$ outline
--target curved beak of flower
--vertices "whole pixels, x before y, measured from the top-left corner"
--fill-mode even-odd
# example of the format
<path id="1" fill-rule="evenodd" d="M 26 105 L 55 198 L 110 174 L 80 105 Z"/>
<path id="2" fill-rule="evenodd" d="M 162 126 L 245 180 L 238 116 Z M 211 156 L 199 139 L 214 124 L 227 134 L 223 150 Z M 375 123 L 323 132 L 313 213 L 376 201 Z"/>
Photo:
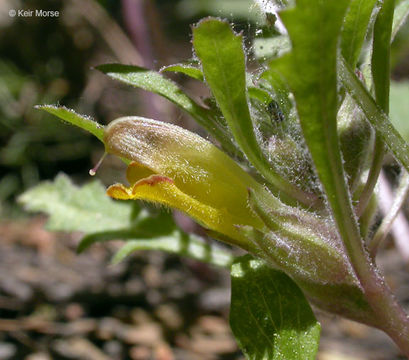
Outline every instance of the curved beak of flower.
<path id="1" fill-rule="evenodd" d="M 257 182 L 229 157 L 208 141 L 193 133 L 174 125 L 139 117 L 126 117 L 115 120 L 106 128 L 104 139 L 106 151 L 131 161 L 127 171 L 127 178 L 130 184 L 129 188 L 121 184 L 111 185 L 106 192 L 115 199 L 138 199 L 165 205 L 183 211 L 205 227 L 230 239 L 232 243 L 247 249 L 248 241 L 237 229 L 235 225 L 248 225 L 259 229 L 263 229 L 263 224 L 250 208 L 247 201 L 249 187 L 255 191 L 264 191 L 263 187 Z"/>

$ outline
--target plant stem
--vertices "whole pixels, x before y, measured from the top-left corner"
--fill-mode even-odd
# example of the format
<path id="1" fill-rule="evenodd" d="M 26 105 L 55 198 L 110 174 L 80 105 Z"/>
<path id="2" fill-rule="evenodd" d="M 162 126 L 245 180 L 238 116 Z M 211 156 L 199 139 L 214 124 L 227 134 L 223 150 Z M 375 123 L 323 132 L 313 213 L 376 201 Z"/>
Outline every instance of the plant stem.
<path id="1" fill-rule="evenodd" d="M 344 207 L 340 213 L 334 212 L 339 231 L 351 263 L 361 285 L 366 298 L 377 317 L 377 327 L 387 333 L 394 341 L 405 355 L 409 358 L 409 321 L 407 316 L 395 299 L 390 289 L 376 268 L 371 261 L 363 245 L 356 222 L 352 213 L 352 209 Z M 343 217 L 341 213 L 346 213 Z"/>
<path id="2" fill-rule="evenodd" d="M 356 208 L 356 215 L 360 218 L 364 212 L 370 200 L 378 179 L 382 166 L 386 148 L 382 139 L 379 135 L 376 135 L 374 146 L 374 150 L 372 164 L 370 168 L 367 180 L 363 189 L 359 197 L 359 201 Z"/>
<path id="3" fill-rule="evenodd" d="M 345 59 L 341 55 L 338 60 L 338 74 L 342 83 L 342 84 L 355 101 L 357 105 L 361 108 L 368 120 L 382 138 L 384 142 L 389 149 L 402 166 L 409 172 L 409 146 L 393 126 L 388 117 L 378 106 L 373 98 L 367 90 L 346 63 Z"/>
<path id="4" fill-rule="evenodd" d="M 374 220 L 374 217 L 377 211 L 379 198 L 377 197 L 375 193 L 373 193 L 369 200 L 368 204 L 365 210 L 359 219 L 360 231 L 362 239 L 367 239 L 368 237 L 369 232 Z"/>

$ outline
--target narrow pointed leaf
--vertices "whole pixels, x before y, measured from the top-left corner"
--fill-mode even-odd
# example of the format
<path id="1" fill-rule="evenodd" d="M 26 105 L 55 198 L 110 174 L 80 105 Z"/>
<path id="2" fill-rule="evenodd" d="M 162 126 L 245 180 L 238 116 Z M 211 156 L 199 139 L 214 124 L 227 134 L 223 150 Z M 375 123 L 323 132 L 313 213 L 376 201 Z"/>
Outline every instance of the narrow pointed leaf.
<path id="1" fill-rule="evenodd" d="M 235 34 L 228 23 L 215 18 L 208 18 L 201 21 L 193 30 L 193 44 L 197 55 L 201 61 L 204 75 L 236 141 L 251 162 L 268 181 L 278 189 L 302 202 L 308 202 L 307 195 L 288 182 L 279 174 L 272 169 L 264 155 L 257 141 L 247 101 L 246 84 L 245 58 L 243 50 L 242 36 Z"/>
<path id="2" fill-rule="evenodd" d="M 392 27 L 394 10 L 395 0 L 384 0 L 376 19 L 374 27 L 372 60 L 371 65 L 372 75 L 376 102 L 387 115 L 389 111 L 389 99 L 390 77 L 390 48 Z"/>
<path id="3" fill-rule="evenodd" d="M 201 61 L 205 77 L 221 109 L 223 114 L 237 141 L 246 154 L 255 166 L 263 162 L 263 156 L 256 139 L 247 102 L 246 89 L 245 58 L 243 50 L 242 37 L 234 34 L 228 23 L 217 19 L 208 18 L 200 22 L 193 30 L 193 43 L 195 51 Z"/>
<path id="4" fill-rule="evenodd" d="M 255 99 L 264 104 L 268 105 L 273 99 L 271 95 L 265 90 L 255 87 L 248 87 L 248 94 L 250 98 Z"/>
<path id="5" fill-rule="evenodd" d="M 393 22 L 391 39 L 393 40 L 400 29 L 407 19 L 409 14 L 409 0 L 402 0 L 396 7 L 395 9 Z"/>
<path id="6" fill-rule="evenodd" d="M 61 119 L 73 125 L 81 128 L 89 132 L 99 139 L 102 143 L 103 141 L 104 127 L 89 117 L 75 113 L 73 110 L 61 106 L 49 105 L 38 105 L 35 109 L 43 110 L 51 114 L 55 115 Z"/>
<path id="7" fill-rule="evenodd" d="M 343 55 L 350 66 L 354 68 L 356 66 L 367 31 L 372 12 L 378 0 L 352 0 L 346 14 L 341 37 L 341 50 Z"/>
<path id="8" fill-rule="evenodd" d="M 389 149 L 393 154 L 399 163 L 409 172 L 409 146 L 392 124 L 387 116 L 379 107 L 371 95 L 342 58 L 339 59 L 339 74 L 343 85 L 362 110 L 371 124 L 372 124 Z"/>
<path id="9" fill-rule="evenodd" d="M 104 242 L 112 240 L 126 240 L 138 238 L 151 239 L 157 237 L 167 236 L 176 230 L 176 226 L 171 214 L 166 211 L 162 211 L 157 214 L 139 214 L 127 228 L 116 230 L 108 230 L 100 232 L 95 232 L 85 235 L 80 242 L 77 248 L 77 252 L 80 253 L 84 251 L 94 244 L 100 242 Z"/>
<path id="10" fill-rule="evenodd" d="M 217 246 L 205 242 L 200 238 L 194 235 L 189 235 L 177 230 L 167 236 L 158 237 L 150 239 L 146 239 L 142 238 L 138 239 L 128 240 L 124 246 L 120 248 L 111 261 L 114 263 L 118 263 L 134 252 L 142 250 L 158 250 L 177 255 L 190 258 L 207 263 L 221 267 L 230 267 L 233 261 L 233 256 L 226 251 Z"/>
<path id="11" fill-rule="evenodd" d="M 117 64 L 105 64 L 95 67 L 99 70 L 114 79 L 138 88 L 155 93 L 169 100 L 192 116 L 195 120 L 221 143 L 226 149 L 232 153 L 238 152 L 228 135 L 228 132 L 219 125 L 212 117 L 210 112 L 206 109 L 198 104 L 183 92 L 179 86 L 171 80 L 166 78 L 159 73 L 151 70 L 136 66 Z"/>
<path id="12" fill-rule="evenodd" d="M 137 66 L 118 64 L 104 64 L 96 67 L 96 69 L 114 79 L 135 87 L 161 95 L 185 110 L 193 116 L 204 119 L 206 117 L 204 113 L 205 109 L 202 108 L 183 92 L 176 83 L 171 80 L 166 78 L 158 72 Z"/>
<path id="13" fill-rule="evenodd" d="M 76 250 L 78 254 L 82 253 L 94 244 L 104 242 L 115 240 L 123 240 L 134 239 L 136 236 L 135 231 L 128 229 L 123 230 L 109 231 L 98 232 L 87 234 L 83 237 L 78 245 Z"/>
<path id="14" fill-rule="evenodd" d="M 234 335 L 240 347 L 243 351 L 247 359 L 256 360 L 312 360 L 316 358 L 320 334 L 320 326 L 303 294 L 296 284 L 284 273 L 271 268 L 261 261 L 248 256 L 241 257 L 233 264 L 231 274 L 232 288 L 230 318 L 230 324 Z"/>
<path id="15" fill-rule="evenodd" d="M 200 68 L 197 67 L 192 64 L 187 63 L 179 63 L 181 64 L 176 64 L 163 67 L 160 71 L 163 72 L 165 71 L 170 72 L 181 73 L 186 75 L 192 78 L 201 81 L 205 80 L 204 79 L 203 74 Z"/>

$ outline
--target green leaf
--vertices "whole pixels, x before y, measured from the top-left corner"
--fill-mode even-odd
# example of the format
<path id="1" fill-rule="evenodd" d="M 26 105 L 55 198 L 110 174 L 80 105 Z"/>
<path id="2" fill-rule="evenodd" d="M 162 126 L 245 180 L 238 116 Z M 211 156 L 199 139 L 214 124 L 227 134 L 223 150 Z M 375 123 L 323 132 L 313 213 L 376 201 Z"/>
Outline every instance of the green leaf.
<path id="1" fill-rule="evenodd" d="M 201 69 L 194 65 L 190 63 L 179 63 L 181 64 L 176 64 L 163 67 L 160 71 L 162 72 L 166 71 L 185 74 L 186 75 L 192 78 L 200 81 L 204 81 L 203 73 L 202 73 Z"/>
<path id="2" fill-rule="evenodd" d="M 376 19 L 374 27 L 372 60 L 371 65 L 372 75 L 375 94 L 375 98 L 378 104 L 387 115 L 389 111 L 389 99 L 390 77 L 390 48 L 392 27 L 394 10 L 395 0 L 384 0 Z"/>
<path id="3" fill-rule="evenodd" d="M 246 88 L 246 80 L 245 63 L 243 50 L 242 37 L 234 34 L 228 23 L 217 19 L 208 18 L 200 22 L 193 30 L 193 44 L 197 55 L 201 61 L 205 78 L 210 87 L 215 98 L 236 140 L 242 149 L 254 166 L 259 167 L 259 164 L 263 164 L 262 167 L 267 167 L 266 163 L 261 150 L 258 145 L 248 107 L 247 103 Z"/>
<path id="4" fill-rule="evenodd" d="M 405 22 L 409 14 L 409 0 L 403 0 L 396 6 L 394 14 L 392 29 L 392 34 L 391 38 L 393 42 L 393 40 L 401 27 Z"/>
<path id="5" fill-rule="evenodd" d="M 346 14 L 341 36 L 341 49 L 342 53 L 349 65 L 353 68 L 356 66 L 367 31 L 373 9 L 377 2 L 377 0 L 352 0 Z"/>
<path id="6" fill-rule="evenodd" d="M 118 230 L 130 227 L 132 223 L 132 208 L 128 203 L 115 201 L 111 199 L 106 195 L 104 186 L 98 181 L 93 181 L 81 187 L 76 187 L 66 175 L 61 174 L 56 177 L 54 182 L 46 181 L 29 190 L 19 197 L 19 202 L 24 205 L 27 210 L 34 212 L 44 212 L 50 216 L 47 225 L 47 229 L 55 231 L 79 231 L 87 233 Z M 141 216 L 147 216 L 146 212 L 141 212 Z"/>
<path id="7" fill-rule="evenodd" d="M 106 64 L 95 67 L 99 70 L 114 79 L 138 88 L 155 93 L 167 99 L 185 111 L 190 115 L 225 147 L 231 153 L 237 153 L 236 147 L 232 142 L 226 130 L 221 127 L 219 123 L 212 118 L 212 113 L 200 106 L 182 91 L 178 85 L 171 80 L 166 78 L 157 72 L 136 66 L 117 64 Z"/>
<path id="8" fill-rule="evenodd" d="M 171 214 L 165 211 L 161 211 L 157 214 L 152 214 L 144 213 L 133 219 L 132 223 L 126 228 L 118 230 L 112 230 L 88 234 L 83 238 L 77 248 L 77 252 L 81 253 L 93 244 L 99 242 L 103 242 L 117 239 L 126 240 L 138 238 L 151 239 L 157 237 L 165 236 L 170 234 L 177 228 Z M 136 204 L 138 203 L 134 201 L 129 201 L 127 205 Z"/>
<path id="9" fill-rule="evenodd" d="M 341 57 L 339 60 L 339 74 L 343 85 L 364 113 L 369 122 L 370 122 L 389 149 L 393 154 L 398 162 L 409 172 L 409 146 L 392 124 L 388 117 L 379 107 L 368 91 Z"/>
<path id="10" fill-rule="evenodd" d="M 204 107 L 202 108 L 183 92 L 176 83 L 171 80 L 164 77 L 159 73 L 151 70 L 136 66 L 117 64 L 103 64 L 95 68 L 114 79 L 141 89 L 152 92 L 164 97 L 186 111 L 194 117 L 200 119 L 201 122 L 205 122 L 206 116 Z"/>
<path id="11" fill-rule="evenodd" d="M 311 201 L 306 194 L 287 181 L 271 167 L 264 155 L 258 143 L 254 129 L 247 101 L 245 59 L 243 49 L 242 36 L 234 33 L 227 22 L 212 18 L 206 18 L 193 28 L 193 43 L 196 54 L 201 61 L 204 75 L 234 137 L 237 142 L 250 161 L 268 181 L 285 194 L 298 200 L 303 203 Z"/>
<path id="12" fill-rule="evenodd" d="M 82 115 L 77 114 L 72 110 L 64 107 L 51 105 L 39 105 L 34 108 L 46 111 L 51 114 L 55 115 L 61 119 L 73 125 L 81 128 L 89 132 L 99 139 L 102 143 L 103 141 L 104 127 L 89 117 Z"/>
<path id="13" fill-rule="evenodd" d="M 104 242 L 121 239 L 122 240 L 127 240 L 134 239 L 137 235 L 138 232 L 132 229 L 126 229 L 124 230 L 109 230 L 87 234 L 82 238 L 76 249 L 79 254 L 83 252 L 87 249 L 94 244 Z M 151 236 L 146 236 L 149 238 Z"/>
<path id="14" fill-rule="evenodd" d="M 231 268 L 230 267 L 233 261 L 233 256 L 226 251 L 217 246 L 205 242 L 200 238 L 194 235 L 184 233 L 179 230 L 175 230 L 167 236 L 163 236 L 150 239 L 138 239 L 128 240 L 124 246 L 115 254 L 112 260 L 113 263 L 117 263 L 121 261 L 132 253 L 139 250 L 158 250 L 179 255 L 221 267 Z"/>
<path id="15" fill-rule="evenodd" d="M 231 274 L 232 288 L 230 318 L 230 324 L 234 335 L 240 347 L 248 359 L 255 360 L 311 360 L 315 359 L 318 348 L 320 333 L 320 326 L 303 294 L 296 284 L 285 274 L 271 268 L 261 261 L 248 256 L 241 257 L 233 264 Z"/>
<path id="16" fill-rule="evenodd" d="M 272 96 L 265 90 L 256 87 L 250 86 L 252 87 L 248 87 L 248 94 L 251 99 L 255 99 L 264 104 L 267 105 L 273 100 Z"/>

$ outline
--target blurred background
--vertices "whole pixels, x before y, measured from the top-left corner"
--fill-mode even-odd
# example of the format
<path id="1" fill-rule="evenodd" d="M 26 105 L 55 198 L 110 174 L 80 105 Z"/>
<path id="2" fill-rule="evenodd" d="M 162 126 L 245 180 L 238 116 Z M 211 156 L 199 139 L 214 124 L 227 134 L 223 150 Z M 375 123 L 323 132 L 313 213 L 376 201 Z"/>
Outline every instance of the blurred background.
<path id="1" fill-rule="evenodd" d="M 199 127 L 168 102 L 156 96 L 116 83 L 92 68 L 97 65 L 112 62 L 140 65 L 156 70 L 192 57 L 190 25 L 205 16 L 214 15 L 231 19 L 237 31 L 243 31 L 248 42 L 254 37 L 261 14 L 251 0 L 0 0 L 0 360 L 15 359 L 37 360 L 60 359 L 156 359 L 160 360 L 197 359 L 243 359 L 228 328 L 229 294 L 229 274 L 194 261 L 154 252 L 139 253 L 119 265 L 109 265 L 109 258 L 117 247 L 116 243 L 95 246 L 81 256 L 74 253 L 81 234 L 50 233 L 43 229 L 45 218 L 41 215 L 29 216 L 16 202 L 18 195 L 43 180 L 51 180 L 60 172 L 68 174 L 77 185 L 90 181 L 88 172 L 104 152 L 101 144 L 89 134 L 62 123 L 52 116 L 34 109 L 37 104 L 61 104 L 94 118 L 103 125 L 120 116 L 139 115 L 172 122 L 206 136 Z M 324 332 L 319 359 L 399 359 L 397 351 L 383 334 L 344 320 L 337 321 L 321 313 Z M 409 55 L 409 26 L 399 33 L 393 49 L 393 78 L 397 81 L 392 92 L 392 115 L 401 131 L 409 139 L 408 103 Z M 121 180 L 123 165 L 112 157 L 107 157 L 97 176 L 107 185 Z M 400 268 L 395 282 L 409 284 L 407 264 L 394 252 L 389 252 L 383 260 L 387 270 L 390 263 Z M 199 83 L 182 76 L 172 75 L 195 99 L 209 94 Z M 9 10 L 37 10 L 58 11 L 58 16 L 49 18 L 14 16 Z M 179 218 L 186 228 L 195 228 L 187 219 Z M 397 167 L 391 161 L 390 169 Z"/>

